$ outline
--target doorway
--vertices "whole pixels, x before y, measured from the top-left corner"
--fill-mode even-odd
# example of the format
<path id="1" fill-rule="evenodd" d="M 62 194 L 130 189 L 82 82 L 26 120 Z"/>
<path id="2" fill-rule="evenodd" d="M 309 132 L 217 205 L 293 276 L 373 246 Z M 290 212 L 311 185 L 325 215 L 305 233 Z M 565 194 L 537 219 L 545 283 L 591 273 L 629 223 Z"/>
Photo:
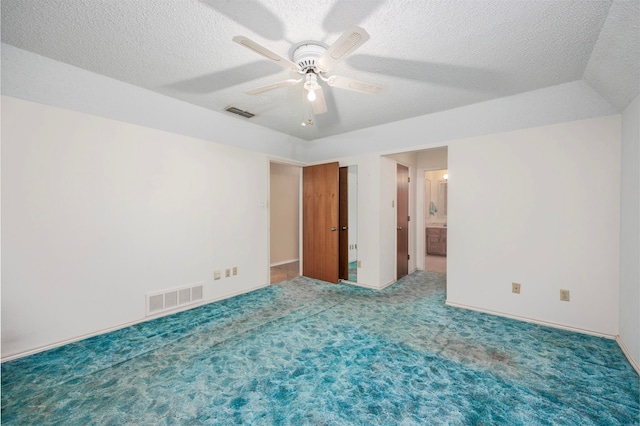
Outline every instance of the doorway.
<path id="1" fill-rule="evenodd" d="M 300 256 L 299 251 L 300 233 L 300 166 L 271 162 L 270 167 L 269 226 L 270 232 L 269 245 L 270 267 L 270 280 L 271 284 L 291 279 L 300 276 Z"/>
<path id="2" fill-rule="evenodd" d="M 357 204 L 358 192 L 358 165 L 352 165 L 339 168 L 339 280 L 357 283 L 357 220 L 358 208 Z"/>
<path id="3" fill-rule="evenodd" d="M 424 192 L 425 244 L 425 270 L 431 272 L 446 273 L 447 243 L 447 235 L 448 229 L 447 225 L 448 197 L 448 169 L 440 169 L 442 170 L 424 171 Z"/>

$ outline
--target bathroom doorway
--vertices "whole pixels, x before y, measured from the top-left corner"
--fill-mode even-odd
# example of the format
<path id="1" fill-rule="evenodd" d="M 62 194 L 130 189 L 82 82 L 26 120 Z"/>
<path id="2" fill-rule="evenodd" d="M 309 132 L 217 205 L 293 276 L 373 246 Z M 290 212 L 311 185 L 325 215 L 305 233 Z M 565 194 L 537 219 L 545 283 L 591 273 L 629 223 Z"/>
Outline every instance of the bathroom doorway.
<path id="1" fill-rule="evenodd" d="M 424 171 L 424 190 L 425 245 L 425 271 L 441 273 L 446 274 L 447 241 L 448 225 L 447 221 L 448 199 L 448 169 Z"/>

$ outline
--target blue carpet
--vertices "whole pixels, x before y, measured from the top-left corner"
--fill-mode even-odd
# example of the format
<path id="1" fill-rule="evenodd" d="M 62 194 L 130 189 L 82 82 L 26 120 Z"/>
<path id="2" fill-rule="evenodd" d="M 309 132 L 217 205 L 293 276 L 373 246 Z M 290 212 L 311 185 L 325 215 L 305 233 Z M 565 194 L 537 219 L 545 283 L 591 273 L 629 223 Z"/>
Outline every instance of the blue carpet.
<path id="1" fill-rule="evenodd" d="M 348 278 L 350 282 L 356 283 L 357 281 L 357 261 L 353 261 L 348 263 Z"/>
<path id="2" fill-rule="evenodd" d="M 418 271 L 381 292 L 344 285 L 332 285 L 301 277 L 254 292 L 2 364 L 2 423 L 8 425 L 86 425 L 243 424 L 340 425 L 359 424 L 410 425 L 425 424 L 592 425 L 639 424 L 640 380 L 614 341 L 444 306 L 445 275 Z"/>

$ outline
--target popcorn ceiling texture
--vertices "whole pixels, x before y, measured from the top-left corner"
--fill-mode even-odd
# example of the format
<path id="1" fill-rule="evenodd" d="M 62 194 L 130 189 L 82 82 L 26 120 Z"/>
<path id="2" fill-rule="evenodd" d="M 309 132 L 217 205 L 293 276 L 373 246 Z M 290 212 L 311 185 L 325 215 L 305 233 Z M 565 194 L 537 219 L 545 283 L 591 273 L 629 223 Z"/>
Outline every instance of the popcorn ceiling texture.
<path id="1" fill-rule="evenodd" d="M 613 3 L 584 73 L 584 79 L 598 92 L 621 112 L 625 109 L 638 94 L 640 85 L 640 32 L 640 1 L 617 1 Z"/>
<path id="2" fill-rule="evenodd" d="M 2 420 L 5 425 L 88 424 L 264 424 L 319 425 L 382 424 L 397 425 L 542 424 L 583 425 L 638 424 L 640 381 L 615 341 L 445 306 L 445 275 L 419 271 L 408 276 L 382 291 L 328 284 L 306 278 L 298 278 L 260 290 L 2 364 Z"/>
<path id="3" fill-rule="evenodd" d="M 639 45 L 638 28 L 638 1 L 489 1 L 373 1 L 341 0 L 325 2 L 289 1 L 257 1 L 225 2 L 213 0 L 174 2 L 159 0 L 108 2 L 93 0 L 2 0 L 2 42 L 66 63 L 224 114 L 224 108 L 230 104 L 257 114 L 251 122 L 303 139 L 311 140 L 584 79 L 620 111 L 638 94 Z M 304 103 L 301 86 L 276 90 L 255 97 L 243 94 L 246 90 L 293 77 L 289 72 L 231 41 L 234 35 L 245 35 L 286 57 L 294 44 L 310 39 L 329 45 L 353 24 L 364 26 L 372 38 L 333 70 L 335 74 L 382 84 L 388 89 L 378 97 L 324 86 L 329 112 L 316 117 L 313 128 L 300 127 Z"/>

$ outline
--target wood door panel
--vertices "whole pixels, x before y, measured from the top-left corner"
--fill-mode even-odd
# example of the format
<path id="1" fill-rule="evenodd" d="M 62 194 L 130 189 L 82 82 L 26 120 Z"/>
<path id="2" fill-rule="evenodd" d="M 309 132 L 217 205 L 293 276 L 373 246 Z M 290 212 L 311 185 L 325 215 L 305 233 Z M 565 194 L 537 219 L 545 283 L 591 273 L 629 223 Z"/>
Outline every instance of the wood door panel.
<path id="1" fill-rule="evenodd" d="M 397 167 L 397 252 L 397 274 L 396 278 L 400 279 L 408 274 L 408 256 L 409 222 L 408 218 L 409 182 L 409 169 L 405 166 L 398 164 Z"/>
<path id="2" fill-rule="evenodd" d="M 338 240 L 339 236 L 338 227 L 338 163 L 330 163 L 320 165 L 303 167 L 303 275 L 307 277 L 334 283 L 338 283 L 338 271 L 339 261 Z"/>

